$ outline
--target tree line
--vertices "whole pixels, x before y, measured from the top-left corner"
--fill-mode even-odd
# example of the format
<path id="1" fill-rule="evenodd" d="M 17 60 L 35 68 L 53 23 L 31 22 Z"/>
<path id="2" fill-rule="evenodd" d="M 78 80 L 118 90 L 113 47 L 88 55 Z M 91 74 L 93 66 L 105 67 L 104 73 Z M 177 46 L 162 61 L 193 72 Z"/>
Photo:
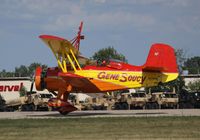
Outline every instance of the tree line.
<path id="1" fill-rule="evenodd" d="M 188 74 L 200 74 L 200 56 L 196 56 L 188 58 L 185 57 L 185 53 L 183 49 L 177 49 L 176 52 L 177 61 L 179 69 L 180 74 L 181 73 L 185 70 L 188 70 Z M 40 66 L 44 68 L 47 68 L 47 66 L 48 65 L 39 63 L 33 62 L 35 63 L 31 63 L 29 66 L 21 65 L 19 67 L 15 67 L 15 70 L 13 71 L 6 71 L 4 68 L 1 72 L 0 70 L 0 77 L 25 77 L 32 76 L 36 68 L 36 67 Z M 124 55 L 120 53 L 116 52 L 118 51 L 113 48 L 115 47 L 110 46 L 109 47 L 98 50 L 100 51 L 95 52 L 93 56 L 89 59 L 100 61 L 111 59 L 116 59 L 124 62 L 128 62 L 128 61 Z"/>
<path id="2" fill-rule="evenodd" d="M 39 66 L 41 66 L 43 68 L 47 68 L 48 66 L 44 64 L 33 62 L 35 63 L 31 63 L 29 66 L 21 65 L 19 67 L 15 67 L 15 70 L 13 71 L 6 71 L 4 68 L 1 72 L 0 70 L 0 77 L 32 77 L 34 75 L 35 69 Z"/>

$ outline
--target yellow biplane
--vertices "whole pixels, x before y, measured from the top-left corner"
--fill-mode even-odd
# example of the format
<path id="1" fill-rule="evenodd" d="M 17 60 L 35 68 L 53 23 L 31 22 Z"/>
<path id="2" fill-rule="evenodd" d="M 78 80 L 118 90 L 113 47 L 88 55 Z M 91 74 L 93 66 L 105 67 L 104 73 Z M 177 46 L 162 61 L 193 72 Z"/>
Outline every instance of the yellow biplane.
<path id="1" fill-rule="evenodd" d="M 161 83 L 165 83 L 176 79 L 178 75 L 178 71 L 176 61 L 175 53 L 173 48 L 166 44 L 157 43 L 152 45 L 146 62 L 144 65 L 138 66 L 131 65 L 123 62 L 112 60 L 108 60 L 101 64 L 99 64 L 92 62 L 88 59 L 81 56 L 79 50 L 80 40 L 85 38 L 81 34 L 83 23 L 82 21 L 79 29 L 78 34 L 75 38 L 70 41 L 59 37 L 48 35 L 41 35 L 40 37 L 45 43 L 52 51 L 57 61 L 58 66 L 44 70 L 39 66 L 36 70 L 36 74 L 35 81 L 37 90 L 47 89 L 52 92 L 57 91 L 57 97 L 50 100 L 48 105 L 58 109 L 61 114 L 66 114 L 77 109 L 68 102 L 67 103 L 68 95 L 72 92 L 95 93 L 104 92 L 127 89 L 134 88 L 145 87 L 149 87 L 156 86 Z"/>

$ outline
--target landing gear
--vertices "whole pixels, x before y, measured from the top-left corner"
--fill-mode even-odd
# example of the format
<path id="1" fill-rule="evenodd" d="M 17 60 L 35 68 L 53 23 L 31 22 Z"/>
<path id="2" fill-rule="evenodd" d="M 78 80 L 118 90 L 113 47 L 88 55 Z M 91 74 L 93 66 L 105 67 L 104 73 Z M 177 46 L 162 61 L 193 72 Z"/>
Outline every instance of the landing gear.
<path id="1" fill-rule="evenodd" d="M 71 112 L 77 110 L 77 108 L 71 105 L 69 102 L 65 101 L 55 98 L 51 98 L 48 103 L 48 106 L 56 109 L 61 113 L 59 114 L 66 115 Z"/>
<path id="2" fill-rule="evenodd" d="M 57 98 L 51 98 L 48 102 L 48 106 L 56 109 L 61 113 L 59 114 L 66 115 L 71 112 L 77 110 L 77 108 L 72 105 L 68 102 L 68 97 L 70 93 L 72 90 L 72 86 L 67 84 L 66 83 L 65 81 L 61 80 L 62 81 L 58 81 L 60 82 L 59 85 L 60 86 L 58 90 Z"/>
<path id="3" fill-rule="evenodd" d="M 66 115 L 70 112 L 59 110 L 59 113 L 62 115 Z"/>

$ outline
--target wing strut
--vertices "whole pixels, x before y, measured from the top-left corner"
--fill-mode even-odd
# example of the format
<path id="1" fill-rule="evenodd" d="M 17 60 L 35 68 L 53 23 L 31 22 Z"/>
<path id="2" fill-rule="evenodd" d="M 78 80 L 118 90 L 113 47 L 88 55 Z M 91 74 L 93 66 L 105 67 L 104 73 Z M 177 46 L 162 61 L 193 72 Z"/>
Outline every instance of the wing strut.
<path id="1" fill-rule="evenodd" d="M 82 70 L 82 68 L 81 68 L 79 63 L 75 55 L 74 56 L 74 51 L 73 53 L 72 49 L 69 49 L 69 51 L 65 51 L 63 48 L 62 53 L 62 55 L 58 53 L 55 52 L 52 48 L 50 43 L 48 43 L 53 53 L 57 60 L 58 65 L 61 69 L 63 72 L 67 72 L 67 67 L 66 62 L 69 62 L 71 65 L 74 71 L 77 71 L 76 65 L 79 69 L 80 70 Z"/>

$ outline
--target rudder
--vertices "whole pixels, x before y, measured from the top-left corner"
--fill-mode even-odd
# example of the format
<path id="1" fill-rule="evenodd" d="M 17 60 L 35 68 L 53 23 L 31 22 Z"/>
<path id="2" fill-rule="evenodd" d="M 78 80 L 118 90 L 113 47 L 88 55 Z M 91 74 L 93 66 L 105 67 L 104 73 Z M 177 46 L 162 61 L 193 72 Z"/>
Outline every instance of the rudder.
<path id="1" fill-rule="evenodd" d="M 151 47 L 148 57 L 143 69 L 145 71 L 158 71 L 163 72 L 178 73 L 178 70 L 176 60 L 175 53 L 174 49 L 170 46 L 166 44 L 153 44 Z"/>

